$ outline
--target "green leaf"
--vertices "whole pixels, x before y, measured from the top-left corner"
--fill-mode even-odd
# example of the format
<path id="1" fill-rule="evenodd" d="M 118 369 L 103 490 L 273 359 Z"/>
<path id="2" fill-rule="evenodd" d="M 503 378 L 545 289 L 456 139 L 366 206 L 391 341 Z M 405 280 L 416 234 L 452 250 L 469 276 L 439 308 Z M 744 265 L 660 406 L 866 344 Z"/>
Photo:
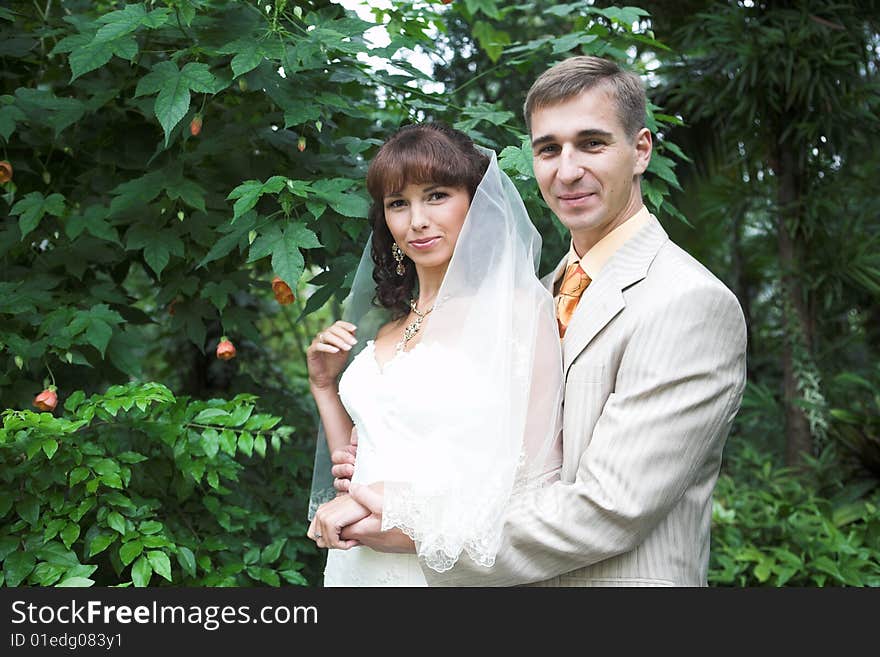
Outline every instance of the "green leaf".
<path id="1" fill-rule="evenodd" d="M 287 539 L 283 538 L 284 539 L 279 539 L 273 542 L 264 549 L 261 556 L 261 563 L 267 565 L 275 562 L 280 556 Z"/>
<path id="2" fill-rule="evenodd" d="M 70 471 L 70 484 L 71 488 L 76 485 L 80 482 L 85 480 L 89 478 L 89 469 L 82 466 L 79 466 Z"/>
<path id="3" fill-rule="evenodd" d="M 39 559 L 55 565 L 68 567 L 69 568 L 75 567 L 80 565 L 76 555 L 70 550 L 66 548 L 56 541 L 44 544 L 44 545 L 35 551 L 34 555 Z"/>
<path id="4" fill-rule="evenodd" d="M 191 207 L 202 212 L 206 212 L 205 202 L 206 190 L 195 182 L 191 180 L 180 180 L 179 182 L 171 184 L 166 188 L 166 192 L 169 198 L 173 200 L 181 199 L 185 203 Z"/>
<path id="5" fill-rule="evenodd" d="M 52 539 L 68 524 L 68 520 L 64 518 L 56 518 L 46 524 L 43 536 L 44 542 Z"/>
<path id="6" fill-rule="evenodd" d="M 255 206 L 263 194 L 270 193 L 278 193 L 285 187 L 288 179 L 282 176 L 272 176 L 264 184 L 258 180 L 248 180 L 239 185 L 232 190 L 227 197 L 227 200 L 237 199 L 234 205 L 234 214 L 233 221 L 244 215 Z"/>
<path id="7" fill-rule="evenodd" d="M 501 168 L 510 175 L 517 175 L 530 178 L 533 176 L 532 151 L 528 137 L 525 137 L 521 146 L 508 146 L 504 148 L 498 158 L 498 163 Z"/>
<path id="8" fill-rule="evenodd" d="M 94 580 L 88 578 L 78 577 L 71 577 L 64 580 L 55 586 L 60 587 L 90 587 L 94 585 Z"/>
<path id="9" fill-rule="evenodd" d="M 36 561 L 35 556 L 28 552 L 15 552 L 6 558 L 3 569 L 7 586 L 12 587 L 16 587 L 28 577 L 35 567 Z"/>
<path id="10" fill-rule="evenodd" d="M 219 438 L 219 446 L 223 451 L 231 456 L 235 456 L 236 442 L 236 433 L 227 429 L 222 431 Z"/>
<path id="11" fill-rule="evenodd" d="M 191 577 L 196 577 L 196 561 L 193 552 L 188 548 L 184 546 L 177 546 L 177 559 L 182 569 Z"/>
<path id="12" fill-rule="evenodd" d="M 60 535 L 65 546 L 69 549 L 72 544 L 76 541 L 80 534 L 80 528 L 78 524 L 70 522 L 62 531 Z"/>
<path id="13" fill-rule="evenodd" d="M 58 448 L 58 442 L 52 438 L 48 438 L 43 441 L 41 446 L 48 459 L 52 459 Z"/>
<path id="14" fill-rule="evenodd" d="M 27 117 L 19 108 L 13 105 L 7 105 L 0 108 L 0 134 L 7 143 L 15 130 L 17 123 L 25 121 Z"/>
<path id="15" fill-rule="evenodd" d="M 152 568 L 152 570 L 168 581 L 172 582 L 170 562 L 169 558 L 165 552 L 157 550 L 148 552 L 146 556 Z"/>
<path id="16" fill-rule="evenodd" d="M 219 433 L 214 429 L 206 429 L 202 434 L 202 445 L 206 455 L 210 458 L 214 458 L 219 450 Z"/>
<path id="17" fill-rule="evenodd" d="M 207 64 L 192 62 L 185 65 L 181 71 L 174 62 L 166 60 L 155 64 L 149 73 L 140 80 L 135 93 L 135 97 L 158 92 L 154 106 L 154 113 L 161 125 L 165 134 L 165 146 L 169 141 L 171 132 L 189 110 L 191 96 L 190 91 L 214 93 L 216 81 Z"/>
<path id="18" fill-rule="evenodd" d="M 472 28 L 472 33 L 481 47 L 493 63 L 497 62 L 501 55 L 505 46 L 511 44 L 511 39 L 509 34 L 503 31 L 497 30 L 489 23 L 484 21 L 477 21 Z"/>
<path id="19" fill-rule="evenodd" d="M 99 18 L 99 22 L 105 25 L 99 29 L 95 39 L 103 41 L 111 41 L 123 36 L 134 32 L 143 26 L 154 28 L 160 27 L 166 23 L 170 14 L 170 10 L 166 8 L 157 9 L 148 13 L 142 4 L 128 4 L 124 9 L 107 13 Z"/>
<path id="20" fill-rule="evenodd" d="M 76 214 L 68 218 L 65 225 L 65 231 L 69 238 L 74 239 L 85 230 L 94 236 L 100 239 L 121 245 L 117 231 L 107 220 L 109 209 L 100 205 L 90 205 L 83 214 Z"/>
<path id="21" fill-rule="evenodd" d="M 65 573 L 66 569 L 44 562 L 37 564 L 31 575 L 31 581 L 40 586 L 50 586 L 59 580 L 61 576 Z"/>
<path id="22" fill-rule="evenodd" d="M 153 171 L 144 175 L 117 185 L 111 192 L 115 197 L 110 204 L 109 216 L 119 216 L 131 210 L 145 206 L 155 199 L 166 186 L 167 171 L 163 170 Z M 132 234 L 141 242 L 135 245 L 128 244 L 127 249 L 142 248 L 147 237 L 156 231 L 156 225 L 152 224 L 135 224 L 127 236 L 127 241 L 132 240 Z"/>
<path id="23" fill-rule="evenodd" d="M 327 202 L 333 210 L 346 217 L 363 218 L 367 216 L 369 208 L 369 200 L 357 192 L 351 190 L 357 188 L 358 182 L 345 178 L 334 178 L 327 180 L 318 180 L 312 183 L 312 188 L 318 197 Z"/>
<path id="24" fill-rule="evenodd" d="M 675 164 L 673 160 L 664 156 L 655 153 L 651 158 L 647 172 L 655 174 L 677 189 L 682 190 L 673 170 Z"/>
<path id="25" fill-rule="evenodd" d="M 57 192 L 45 198 L 41 192 L 31 192 L 15 204 L 9 212 L 13 215 L 19 215 L 19 227 L 22 239 L 36 228 L 45 214 L 50 214 L 57 217 L 63 216 L 64 208 L 64 197 Z"/>
<path id="26" fill-rule="evenodd" d="M 130 564 L 143 550 L 143 543 L 139 540 L 133 540 L 123 545 L 119 550 L 119 557 L 124 566 Z"/>
<path id="27" fill-rule="evenodd" d="M 291 98 L 286 100 L 283 104 L 284 116 L 284 128 L 311 123 L 321 118 L 322 112 L 320 105 L 312 101 Z"/>
<path id="28" fill-rule="evenodd" d="M 197 266 L 202 267 L 211 262 L 227 255 L 237 246 L 246 239 L 247 234 L 253 229 L 256 223 L 256 212 L 250 212 L 241 217 L 236 223 L 229 227 L 229 232 L 214 243 L 208 253 Z"/>
<path id="29" fill-rule="evenodd" d="M 291 569 L 288 569 L 280 571 L 280 575 L 290 584 L 304 586 L 308 586 L 308 582 L 304 576 L 299 572 Z"/>
<path id="30" fill-rule="evenodd" d="M 138 51 L 137 41 L 132 36 L 124 36 L 112 41 L 100 40 L 97 36 L 92 40 L 71 50 L 68 62 L 70 66 L 72 75 L 70 82 L 89 72 L 97 69 L 107 64 L 114 54 L 130 61 Z"/>
<path id="31" fill-rule="evenodd" d="M 123 463 L 132 464 L 140 463 L 144 461 L 148 460 L 146 456 L 137 452 L 127 451 L 128 452 L 123 452 L 117 455 L 117 460 Z"/>
<path id="32" fill-rule="evenodd" d="M 97 535 L 92 539 L 89 550 L 89 558 L 103 551 L 116 540 L 116 536 L 110 533 L 102 532 Z"/>
<path id="33" fill-rule="evenodd" d="M 220 282 L 209 281 L 205 284 L 200 294 L 201 297 L 210 301 L 218 310 L 223 311 L 227 304 L 230 296 L 239 290 L 239 286 L 232 281 L 228 280 L 224 280 Z"/>
<path id="34" fill-rule="evenodd" d="M 596 34 L 582 33 L 570 33 L 552 40 L 553 45 L 552 54 L 556 55 L 567 52 L 586 44 L 591 43 L 599 38 Z"/>
<path id="35" fill-rule="evenodd" d="M 155 233 L 145 247 L 143 252 L 145 260 L 158 277 L 165 268 L 170 260 L 170 255 L 173 254 L 179 257 L 184 257 L 184 245 L 180 238 L 167 232 Z"/>
<path id="36" fill-rule="evenodd" d="M 161 522 L 150 520 L 152 521 L 145 521 L 140 523 L 139 528 L 140 533 L 146 535 L 150 535 L 159 533 L 164 527 Z"/>
<path id="37" fill-rule="evenodd" d="M 126 532 L 126 522 L 124 517 L 117 511 L 111 511 L 107 517 L 107 523 L 112 529 L 116 530 L 119 534 L 124 535 Z"/>
<path id="38" fill-rule="evenodd" d="M 304 269 L 304 259 L 299 249 L 305 237 L 307 245 L 311 239 L 317 240 L 312 233 L 296 223 L 286 228 L 280 241 L 273 252 L 271 263 L 274 272 L 292 287 L 296 285 Z M 305 233 L 311 234 L 309 238 Z M 302 248 L 311 248 L 307 246 Z"/>
<path id="39" fill-rule="evenodd" d="M 100 477 L 100 482 L 109 487 L 117 489 L 122 489 L 123 487 L 122 481 L 120 475 L 115 473 L 111 473 Z"/>
<path id="40" fill-rule="evenodd" d="M 263 434 L 258 434 L 254 440 L 254 449 L 261 457 L 265 457 L 267 444 L 265 438 Z"/>
<path id="41" fill-rule="evenodd" d="M 112 492 L 104 494 L 103 500 L 115 506 L 119 506 L 127 508 L 133 508 L 135 506 L 129 498 L 120 493 Z"/>
<path id="42" fill-rule="evenodd" d="M 501 18 L 501 14 L 499 9 L 495 0 L 464 0 L 468 11 L 473 15 L 482 12 L 491 17 L 497 19 Z"/>
<path id="43" fill-rule="evenodd" d="M 254 440 L 251 434 L 247 431 L 243 431 L 239 437 L 238 442 L 238 447 L 241 452 L 247 456 L 251 456 L 253 450 Z"/>
<path id="44" fill-rule="evenodd" d="M 21 87 L 15 91 L 18 106 L 28 115 L 31 122 L 37 122 L 54 128 L 54 133 L 56 137 L 66 128 L 80 119 L 85 112 L 85 105 L 80 101 L 74 98 L 56 97 L 50 90 Z"/>
<path id="45" fill-rule="evenodd" d="M 16 504 L 16 510 L 19 516 L 31 525 L 34 526 L 37 522 L 39 514 L 39 503 L 37 499 L 31 496 L 27 496 Z"/>
<path id="46" fill-rule="evenodd" d="M 135 587 L 144 587 L 148 586 L 152 573 L 152 568 L 150 563 L 146 557 L 140 556 L 132 567 L 131 572 L 132 581 Z"/>
<path id="47" fill-rule="evenodd" d="M 20 539 L 13 536 L 2 536 L 0 539 L 0 561 L 4 560 L 8 555 L 17 550 L 20 544 Z"/>
<path id="48" fill-rule="evenodd" d="M 222 417 L 224 419 L 230 416 L 226 410 L 218 408 L 208 408 L 201 411 L 192 421 L 196 423 L 206 423 L 215 422 Z"/>

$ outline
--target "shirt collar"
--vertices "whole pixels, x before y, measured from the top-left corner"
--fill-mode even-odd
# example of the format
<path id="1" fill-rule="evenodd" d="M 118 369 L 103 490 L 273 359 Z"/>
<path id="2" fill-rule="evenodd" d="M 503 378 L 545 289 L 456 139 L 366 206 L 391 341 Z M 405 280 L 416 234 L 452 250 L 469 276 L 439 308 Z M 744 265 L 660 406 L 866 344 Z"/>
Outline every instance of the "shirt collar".
<path id="1" fill-rule="evenodd" d="M 591 279 L 595 280 L 601 270 L 619 248 L 649 222 L 651 216 L 644 204 L 637 212 L 619 226 L 606 235 L 583 255 L 579 257 L 571 241 L 565 272 L 571 265 L 579 262 L 582 268 Z"/>

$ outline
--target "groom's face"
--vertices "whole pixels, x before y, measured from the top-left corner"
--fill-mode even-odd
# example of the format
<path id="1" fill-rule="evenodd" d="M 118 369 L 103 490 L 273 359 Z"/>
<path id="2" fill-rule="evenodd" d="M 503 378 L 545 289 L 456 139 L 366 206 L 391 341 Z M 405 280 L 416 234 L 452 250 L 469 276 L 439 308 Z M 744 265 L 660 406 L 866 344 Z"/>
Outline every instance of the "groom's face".
<path id="1" fill-rule="evenodd" d="M 619 118 L 613 93 L 600 85 L 564 102 L 535 110 L 531 118 L 531 130 L 535 176 L 544 199 L 563 224 L 570 229 L 579 256 L 638 211 L 642 204 L 638 176 L 645 171 L 650 160 L 651 140 L 650 132 L 643 128 L 636 136 L 628 137 Z"/>

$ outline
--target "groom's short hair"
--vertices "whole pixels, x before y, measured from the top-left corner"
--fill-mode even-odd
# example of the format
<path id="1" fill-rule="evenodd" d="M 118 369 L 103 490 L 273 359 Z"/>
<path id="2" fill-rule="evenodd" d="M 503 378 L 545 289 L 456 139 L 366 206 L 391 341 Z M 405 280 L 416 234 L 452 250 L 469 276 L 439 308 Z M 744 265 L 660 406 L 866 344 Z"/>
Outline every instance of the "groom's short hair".
<path id="1" fill-rule="evenodd" d="M 524 105 L 524 117 L 528 130 L 531 131 L 531 119 L 534 111 L 567 101 L 599 85 L 604 85 L 616 100 L 618 116 L 627 136 L 632 139 L 645 125 L 646 107 L 646 96 L 643 84 L 638 75 L 622 68 L 611 60 L 593 56 L 574 56 L 566 59 L 550 68 L 537 78 L 528 92 Z"/>

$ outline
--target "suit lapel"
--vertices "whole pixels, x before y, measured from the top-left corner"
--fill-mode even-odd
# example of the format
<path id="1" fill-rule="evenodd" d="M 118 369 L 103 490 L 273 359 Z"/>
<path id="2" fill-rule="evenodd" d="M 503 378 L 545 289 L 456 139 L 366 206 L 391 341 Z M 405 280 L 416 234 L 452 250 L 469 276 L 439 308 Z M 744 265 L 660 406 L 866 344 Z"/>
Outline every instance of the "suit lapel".
<path id="1" fill-rule="evenodd" d="M 650 222 L 640 230 L 619 249 L 605 265 L 595 280 L 588 286 L 576 308 L 562 341 L 565 376 L 573 361 L 611 320 L 625 308 L 624 290 L 644 279 L 661 246 L 668 240 L 668 236 L 652 214 Z"/>

